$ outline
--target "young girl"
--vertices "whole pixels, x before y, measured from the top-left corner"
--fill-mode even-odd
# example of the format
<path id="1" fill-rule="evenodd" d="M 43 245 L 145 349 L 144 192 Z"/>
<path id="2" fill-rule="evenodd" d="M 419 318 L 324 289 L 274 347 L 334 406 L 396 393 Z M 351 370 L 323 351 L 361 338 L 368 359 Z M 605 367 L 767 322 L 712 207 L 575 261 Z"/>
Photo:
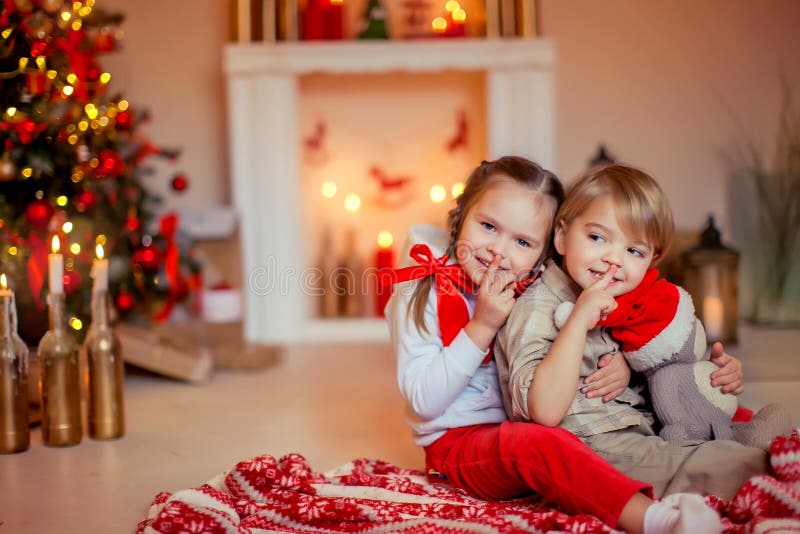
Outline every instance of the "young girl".
<path id="1" fill-rule="evenodd" d="M 673 232 L 671 212 L 663 192 L 652 178 L 636 169 L 621 164 L 591 170 L 572 186 L 555 219 L 555 249 L 563 257 L 559 265 L 550 259 L 540 279 L 519 300 L 498 339 L 497 352 L 501 384 L 508 385 L 505 401 L 512 420 L 529 420 L 551 427 L 560 425 L 576 435 L 625 474 L 652 483 L 656 497 L 680 491 L 703 492 L 730 499 L 749 477 L 766 472 L 766 451 L 730 441 L 665 441 L 654 434 L 652 414 L 643 410 L 643 398 L 627 387 L 615 398 L 604 399 L 582 395 L 583 379 L 597 369 L 598 356 L 619 351 L 607 329 L 595 326 L 618 306 L 615 299 L 637 288 L 650 267 L 665 254 Z M 559 313 L 566 303 L 575 303 L 566 317 Z M 716 344 L 715 357 L 720 358 L 721 344 Z"/>
<path id="2" fill-rule="evenodd" d="M 416 244 L 410 252 L 420 265 L 397 272 L 398 285 L 386 309 L 398 366 L 398 384 L 405 401 L 416 444 L 425 447 L 427 473 L 482 499 L 505 500 L 537 492 L 569 513 L 590 513 L 611 525 L 633 532 L 719 532 L 719 517 L 696 495 L 679 495 L 670 502 L 654 503 L 648 496 L 651 488 L 618 472 L 567 431 L 533 424 L 507 421 L 491 351 L 494 337 L 509 315 L 515 300 L 515 286 L 537 272 L 548 250 L 553 216 L 564 194 L 557 177 L 524 158 L 506 157 L 479 165 L 470 176 L 455 208 L 449 214 L 450 240 L 447 255 L 437 258 L 426 244 Z"/>

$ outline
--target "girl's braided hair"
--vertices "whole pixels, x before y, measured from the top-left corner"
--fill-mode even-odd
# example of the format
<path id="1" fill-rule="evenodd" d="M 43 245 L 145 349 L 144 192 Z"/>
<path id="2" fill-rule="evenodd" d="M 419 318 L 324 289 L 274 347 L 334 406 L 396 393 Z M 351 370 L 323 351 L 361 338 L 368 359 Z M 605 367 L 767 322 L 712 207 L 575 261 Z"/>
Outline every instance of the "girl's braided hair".
<path id="1" fill-rule="evenodd" d="M 447 253 L 450 258 L 455 257 L 457 243 L 465 218 L 472 208 L 492 185 L 494 177 L 506 177 L 539 193 L 543 196 L 553 198 L 556 202 L 556 210 L 564 199 L 564 189 L 556 175 L 524 157 L 516 156 L 505 156 L 493 161 L 484 161 L 472 171 L 466 182 L 463 193 L 456 199 L 456 206 L 448 212 L 448 227 L 450 231 L 450 238 Z M 424 313 L 430 290 L 434 281 L 433 274 L 419 281 L 409 302 L 409 312 L 418 330 L 428 333 L 424 323 Z M 548 256 L 552 247 L 552 236 L 551 236 L 536 267 Z"/>

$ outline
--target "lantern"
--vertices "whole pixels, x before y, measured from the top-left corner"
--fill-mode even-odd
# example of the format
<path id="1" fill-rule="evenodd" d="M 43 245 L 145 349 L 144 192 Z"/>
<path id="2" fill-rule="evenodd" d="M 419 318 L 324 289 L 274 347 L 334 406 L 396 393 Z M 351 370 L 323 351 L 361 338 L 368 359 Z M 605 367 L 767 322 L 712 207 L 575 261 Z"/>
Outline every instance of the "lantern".
<path id="1" fill-rule="evenodd" d="M 738 322 L 738 272 L 739 252 L 722 244 L 720 232 L 715 226 L 713 215 L 709 215 L 706 228 L 702 232 L 699 244 L 683 253 L 684 276 L 683 283 L 686 290 L 691 294 L 697 315 L 705 327 L 708 343 L 719 341 L 726 343 L 736 343 Z"/>

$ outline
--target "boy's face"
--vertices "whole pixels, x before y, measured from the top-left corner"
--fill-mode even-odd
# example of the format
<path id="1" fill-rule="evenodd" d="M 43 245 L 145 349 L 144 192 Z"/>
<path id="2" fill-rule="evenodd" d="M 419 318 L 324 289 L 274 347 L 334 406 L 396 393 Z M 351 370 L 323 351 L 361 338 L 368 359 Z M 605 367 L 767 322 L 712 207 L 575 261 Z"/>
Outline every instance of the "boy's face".
<path id="1" fill-rule="evenodd" d="M 536 191 L 507 178 L 498 178 L 488 188 L 466 215 L 457 241 L 456 256 L 459 263 L 474 283 L 480 284 L 490 263 L 498 254 L 501 258 L 498 272 L 510 271 L 517 282 L 526 278 L 543 253 L 555 208 L 554 201 L 544 197 Z"/>
<path id="2" fill-rule="evenodd" d="M 559 224 L 555 231 L 555 248 L 564 258 L 564 267 L 571 278 L 584 290 L 597 281 L 613 264 L 618 267 L 613 281 L 607 290 L 615 297 L 628 293 L 639 285 L 654 260 L 654 253 L 651 244 L 632 237 L 621 228 L 613 196 L 607 194 L 599 197 L 590 203 L 587 209 L 567 226 Z"/>

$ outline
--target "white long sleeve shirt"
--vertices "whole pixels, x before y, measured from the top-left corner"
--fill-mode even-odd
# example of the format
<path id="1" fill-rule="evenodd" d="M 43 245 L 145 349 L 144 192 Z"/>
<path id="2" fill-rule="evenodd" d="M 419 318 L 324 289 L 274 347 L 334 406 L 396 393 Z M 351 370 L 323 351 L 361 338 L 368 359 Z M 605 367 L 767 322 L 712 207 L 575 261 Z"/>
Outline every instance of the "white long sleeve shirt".
<path id="1" fill-rule="evenodd" d="M 426 446 L 434 442 L 451 428 L 487 423 L 499 423 L 507 419 L 500 390 L 495 361 L 482 365 L 486 352 L 479 349 L 463 330 L 453 340 L 449 346 L 444 347 L 438 324 L 436 291 L 435 284 L 431 287 L 423 319 L 429 333 L 418 330 L 408 312 L 408 304 L 417 281 L 396 284 L 394 294 L 387 305 L 386 313 L 390 328 L 391 338 L 397 359 L 397 380 L 400 391 L 406 402 L 406 419 L 413 431 L 416 445 Z M 476 300 L 472 294 L 465 297 L 470 317 L 474 314 Z"/>

